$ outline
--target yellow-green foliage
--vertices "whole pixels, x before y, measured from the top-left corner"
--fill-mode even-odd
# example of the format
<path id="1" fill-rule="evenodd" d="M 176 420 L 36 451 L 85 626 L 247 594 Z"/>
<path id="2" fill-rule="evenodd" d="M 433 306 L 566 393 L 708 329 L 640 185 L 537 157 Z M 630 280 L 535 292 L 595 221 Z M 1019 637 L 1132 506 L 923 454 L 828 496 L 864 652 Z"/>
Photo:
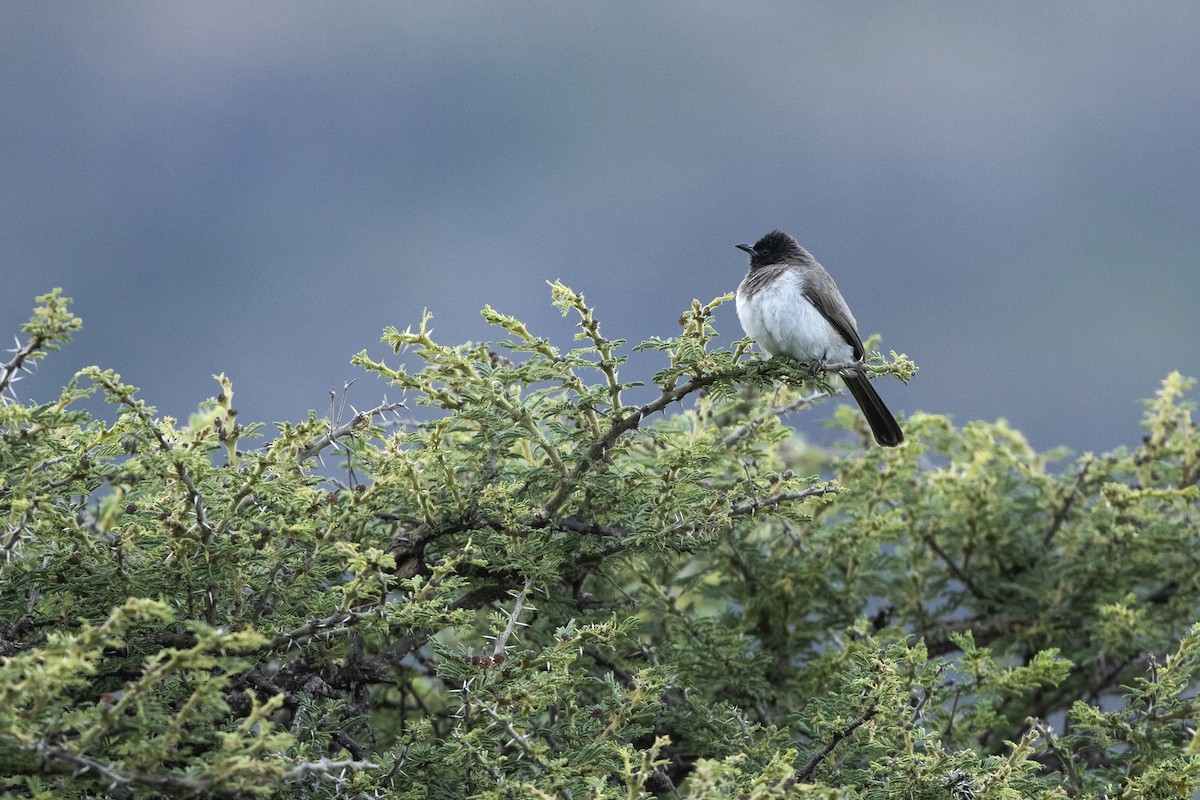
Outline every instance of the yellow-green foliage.
<path id="1" fill-rule="evenodd" d="M 606 336 L 581 295 L 553 283 L 553 303 L 580 323 L 576 346 L 564 349 L 489 307 L 483 313 L 505 342 L 444 347 L 429 324 L 383 335 L 400 357 L 354 361 L 404 388 L 414 421 L 392 403 L 346 418 L 266 426 L 239 421 L 228 377 L 186 424 L 159 415 L 111 370 L 88 367 L 52 403 L 19 403 L 11 380 L 80 328 L 58 291 L 44 296 L 0 376 L 0 788 L 3 797 L 954 798 L 1188 797 L 1200 788 L 1195 690 L 1200 664 L 1200 559 L 1196 554 L 1200 438 L 1183 398 L 1191 382 L 1172 374 L 1146 410 L 1146 438 L 1137 449 L 1075 459 L 1037 453 L 1005 423 L 952 426 L 943 416 L 912 415 L 903 449 L 874 448 L 856 413 L 838 415 L 856 446 L 837 459 L 796 439 L 785 422 L 825 396 L 828 375 L 782 358 L 760 363 L 742 340 L 731 351 L 714 346 L 713 313 L 727 297 L 685 311 L 679 334 L 630 347 Z M 910 379 L 916 366 L 897 354 L 871 357 L 872 374 Z M 631 356 L 654 381 L 640 387 L 621 378 Z M 83 410 L 96 395 L 113 404 L 106 415 Z"/>

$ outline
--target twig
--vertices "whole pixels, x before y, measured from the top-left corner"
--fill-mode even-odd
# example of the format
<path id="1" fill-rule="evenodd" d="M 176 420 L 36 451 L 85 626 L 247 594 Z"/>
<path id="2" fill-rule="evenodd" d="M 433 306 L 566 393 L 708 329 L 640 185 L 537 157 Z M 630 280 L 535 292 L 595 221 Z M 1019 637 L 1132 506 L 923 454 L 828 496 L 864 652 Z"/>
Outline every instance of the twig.
<path id="1" fill-rule="evenodd" d="M 866 367 L 863 361 L 846 361 L 840 362 L 827 363 L 820 366 L 821 371 L 829 373 L 860 372 Z"/>
<path id="2" fill-rule="evenodd" d="M 1081 787 L 1081 778 L 1076 767 L 1076 759 L 1073 755 L 1069 755 L 1063 751 L 1051 727 L 1038 718 L 1028 718 L 1032 728 L 1045 740 L 1047 748 L 1060 762 L 1065 770 L 1071 784 L 1077 788 Z"/>
<path id="3" fill-rule="evenodd" d="M 684 383 L 663 390 L 658 398 L 637 408 L 614 422 L 603 436 L 594 441 L 574 468 L 560 483 L 558 488 L 539 513 L 538 520 L 543 524 L 550 519 L 567 500 L 582 478 L 603 455 L 623 434 L 638 428 L 643 419 L 662 410 L 692 393 L 711 385 L 729 373 L 723 372 L 694 376 Z"/>
<path id="4" fill-rule="evenodd" d="M 45 765 L 56 771 L 55 761 L 78 776 L 92 773 L 108 783 L 110 789 L 118 786 L 127 787 L 138 785 L 166 792 L 176 797 L 219 796 L 240 796 L 239 792 L 229 787 L 219 787 L 210 781 L 177 775 L 140 772 L 120 772 L 112 767 L 60 747 L 52 746 L 40 740 L 31 748 L 42 758 Z M 379 765 L 363 760 L 338 760 L 322 759 L 317 761 L 300 763 L 282 774 L 285 781 L 296 781 L 311 775 L 324 776 L 336 770 L 359 769 L 377 769 Z"/>
<path id="5" fill-rule="evenodd" d="M 677 800 L 681 800 L 682 796 L 667 772 L 662 766 L 656 767 L 651 775 L 668 789 Z"/>
<path id="6" fill-rule="evenodd" d="M 358 769 L 356 770 L 378 769 L 379 765 L 363 760 L 338 760 L 322 759 L 318 761 L 300 763 L 283 774 L 285 780 L 294 781 L 310 775 L 319 775 L 324 776 L 335 770 Z"/>
<path id="7" fill-rule="evenodd" d="M 1093 462 L 1086 462 L 1080 471 L 1071 489 L 1060 507 L 1056 512 L 1043 538 L 1043 546 L 1049 547 L 1064 523 L 1073 505 L 1080 496 L 1088 472 Z"/>
<path id="8" fill-rule="evenodd" d="M 205 534 L 205 544 L 210 543 L 215 533 L 209 522 L 203 505 L 204 495 L 198 491 L 190 474 L 180 462 L 175 464 L 177 475 L 187 489 L 189 503 L 191 504 L 199 526 Z"/>
<path id="9" fill-rule="evenodd" d="M 617 540 L 616 544 L 596 552 L 589 557 L 606 558 L 624 550 L 626 546 L 626 541 L 631 534 L 629 530 L 582 520 L 574 515 L 555 522 L 554 527 L 558 530 L 613 538 Z M 800 491 L 784 493 L 762 499 L 755 499 L 732 507 L 730 513 L 734 516 L 741 516 L 775 508 L 784 504 L 810 497 L 841 493 L 841 488 L 835 484 L 829 483 Z M 675 534 L 683 532 L 691 532 L 702 529 L 706 523 L 688 522 L 677 524 L 665 530 L 666 534 Z M 536 527 L 538 523 L 536 519 L 532 525 Z"/>
<path id="10" fill-rule="evenodd" d="M 731 514 L 737 516 L 755 513 L 762 510 L 771 509 L 792 501 L 804 499 L 809 497 L 840 493 L 841 488 L 835 484 L 827 483 L 819 486 L 815 486 L 796 492 L 788 492 L 761 499 L 757 499 L 736 505 L 731 510 Z"/>
<path id="11" fill-rule="evenodd" d="M 800 397 L 793 401 L 784 405 L 771 407 L 761 416 L 748 421 L 737 428 L 722 440 L 722 446 L 729 447 L 748 436 L 768 419 L 792 412 L 810 405 L 819 399 L 828 396 L 824 391 L 818 391 Z"/>
<path id="12" fill-rule="evenodd" d="M 561 531 L 622 539 L 630 535 L 628 529 L 617 528 L 592 521 L 586 521 L 576 516 L 571 516 L 556 521 L 554 527 Z"/>
<path id="13" fill-rule="evenodd" d="M 865 711 L 845 728 L 837 733 L 819 752 L 815 754 L 797 775 L 796 782 L 801 783 L 806 782 L 820 765 L 838 745 L 852 734 L 856 729 L 872 719 L 877 710 L 877 701 L 872 701 Z"/>
<path id="14" fill-rule="evenodd" d="M 159 450 L 164 453 L 172 453 L 175 449 L 173 444 L 163 433 L 148 412 L 144 404 L 134 400 L 132 393 L 125 386 L 120 386 L 105 376 L 101 376 L 100 382 L 105 391 L 115 396 L 120 403 L 128 407 L 153 434 L 158 444 Z M 206 547 L 213 539 L 216 533 L 208 521 L 203 504 L 204 496 L 197 488 L 189 472 L 181 462 L 176 461 L 174 465 L 178 477 L 187 490 L 189 502 L 197 519 L 197 524 L 201 528 Z M 209 621 L 215 622 L 214 614 L 216 602 L 215 594 L 210 583 L 206 596 Z"/>
<path id="15" fill-rule="evenodd" d="M 981 600 L 991 600 L 990 596 L 977 588 L 966 573 L 937 542 L 932 534 L 924 534 L 921 538 L 930 549 L 938 556 L 954 575 L 972 595 Z"/>
<path id="16" fill-rule="evenodd" d="M 348 625 L 365 619 L 381 617 L 382 613 L 379 609 L 364 612 L 354 611 L 339 611 L 322 618 L 310 620 L 295 628 L 278 634 L 266 645 L 270 650 L 285 646 L 289 647 L 300 642 L 324 633 L 330 632 L 338 626 Z"/>
<path id="17" fill-rule="evenodd" d="M 848 373 L 867 373 L 867 363 L 864 361 L 846 361 L 842 362 L 827 363 L 821 366 L 820 370 L 826 373 L 835 373 L 841 375 Z"/>

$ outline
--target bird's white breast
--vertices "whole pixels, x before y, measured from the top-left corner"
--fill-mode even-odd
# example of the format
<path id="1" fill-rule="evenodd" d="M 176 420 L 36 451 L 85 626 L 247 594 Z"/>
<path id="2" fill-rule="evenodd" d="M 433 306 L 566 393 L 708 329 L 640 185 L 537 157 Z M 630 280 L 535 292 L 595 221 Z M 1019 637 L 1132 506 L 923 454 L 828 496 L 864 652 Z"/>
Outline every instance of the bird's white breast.
<path id="1" fill-rule="evenodd" d="M 736 294 L 736 307 L 740 323 L 745 331 L 768 356 L 786 354 L 801 360 L 826 359 L 831 362 L 853 360 L 853 349 L 804 295 L 804 277 L 794 270 L 788 270 L 749 297 L 741 286 Z"/>

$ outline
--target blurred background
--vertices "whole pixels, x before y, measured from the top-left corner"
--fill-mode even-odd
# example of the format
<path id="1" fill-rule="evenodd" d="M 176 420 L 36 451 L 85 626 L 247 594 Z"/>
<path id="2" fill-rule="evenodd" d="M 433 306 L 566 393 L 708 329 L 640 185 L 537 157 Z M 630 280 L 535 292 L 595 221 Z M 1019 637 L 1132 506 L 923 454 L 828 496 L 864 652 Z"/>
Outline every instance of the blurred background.
<path id="1" fill-rule="evenodd" d="M 416 325 L 425 306 L 434 313 L 435 338 L 446 343 L 503 338 L 477 314 L 487 303 L 569 348 L 573 327 L 549 305 L 548 278 L 585 292 L 609 334 L 631 340 L 674 335 L 681 310 L 736 288 L 748 261 L 734 246 L 778 227 L 794 235 L 833 273 L 866 335 L 916 360 L 922 370 L 909 387 L 887 378 L 879 388 L 893 410 L 949 413 L 957 423 L 1005 417 L 1038 447 L 1102 450 L 1139 441 L 1140 403 L 1171 369 L 1200 377 L 1200 45 L 1200 2 L 1100 2 L 1082 3 L 355 3 L 6 3 L 0 12 L 0 332 L 16 333 L 40 294 L 61 285 L 85 323 L 74 342 L 16 387 L 23 400 L 52 398 L 75 370 L 92 362 L 119 371 L 159 412 L 184 418 L 216 390 L 213 372 L 231 376 L 242 421 L 294 419 L 329 409 L 329 391 L 358 376 L 349 401 L 364 409 L 398 393 L 347 364 L 360 348 L 382 357 L 381 328 Z M 820 441 L 828 406 L 790 420 Z M 646 378 L 663 364 L 656 353 L 633 354 L 630 373 Z M 732 302 L 717 317 L 725 342 L 741 337 Z"/>

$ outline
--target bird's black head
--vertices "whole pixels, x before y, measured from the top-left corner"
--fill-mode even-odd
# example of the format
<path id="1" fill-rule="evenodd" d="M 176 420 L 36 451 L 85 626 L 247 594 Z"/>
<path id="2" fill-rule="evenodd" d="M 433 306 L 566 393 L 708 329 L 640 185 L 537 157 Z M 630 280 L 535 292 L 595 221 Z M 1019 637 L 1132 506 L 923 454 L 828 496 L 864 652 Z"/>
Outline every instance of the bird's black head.
<path id="1" fill-rule="evenodd" d="M 735 245 L 749 254 L 751 258 L 750 264 L 751 268 L 785 262 L 795 262 L 804 260 L 811 257 L 792 237 L 778 230 L 774 230 L 765 235 L 752 246 L 741 244 Z"/>

